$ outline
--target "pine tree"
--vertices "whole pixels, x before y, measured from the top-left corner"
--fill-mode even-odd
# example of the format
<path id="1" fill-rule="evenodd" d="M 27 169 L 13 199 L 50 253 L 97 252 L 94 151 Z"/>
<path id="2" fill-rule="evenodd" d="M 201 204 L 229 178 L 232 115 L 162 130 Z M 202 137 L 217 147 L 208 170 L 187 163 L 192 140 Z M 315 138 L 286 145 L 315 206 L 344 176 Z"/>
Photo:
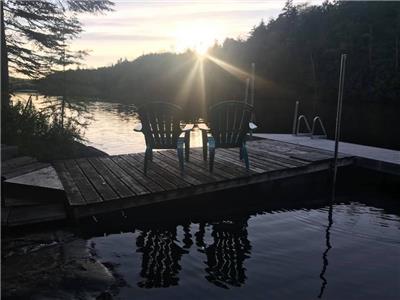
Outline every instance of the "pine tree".
<path id="1" fill-rule="evenodd" d="M 2 104 L 9 104 L 9 85 L 8 78 L 10 72 L 24 75 L 31 78 L 37 78 L 50 73 L 58 67 L 74 63 L 85 53 L 81 51 L 73 52 L 66 49 L 66 41 L 76 38 L 82 30 L 81 24 L 76 16 L 81 12 L 98 13 L 112 10 L 113 3 L 108 0 L 42 0 L 34 1 L 12 0 L 1 0 L 1 57 L 2 65 L 1 72 Z"/>

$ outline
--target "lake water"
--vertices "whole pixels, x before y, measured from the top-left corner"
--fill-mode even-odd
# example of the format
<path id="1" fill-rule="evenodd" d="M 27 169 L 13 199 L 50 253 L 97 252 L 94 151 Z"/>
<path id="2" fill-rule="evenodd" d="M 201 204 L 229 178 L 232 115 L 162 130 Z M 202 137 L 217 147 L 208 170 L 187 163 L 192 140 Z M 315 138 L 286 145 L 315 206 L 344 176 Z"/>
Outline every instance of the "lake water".
<path id="1" fill-rule="evenodd" d="M 208 200 L 200 199 L 198 204 L 179 203 L 173 208 L 167 206 L 132 215 L 127 212 L 124 217 L 115 215 L 110 219 L 99 220 L 95 226 L 100 235 L 88 239 L 88 244 L 104 264 L 112 269 L 120 280 L 117 299 L 320 299 L 400 299 L 400 217 L 398 203 L 376 196 L 339 196 L 333 205 L 329 205 L 326 197 L 311 199 L 311 204 L 297 196 L 284 200 L 275 192 L 276 199 L 269 194 L 254 190 L 247 196 L 239 192 L 224 199 L 224 194 L 214 194 Z"/>
<path id="2" fill-rule="evenodd" d="M 134 132 L 133 128 L 140 122 L 135 111 L 136 109 L 134 105 L 130 105 L 117 103 L 95 101 L 93 102 L 88 102 L 87 107 L 89 114 L 92 119 L 87 127 L 84 131 L 85 144 L 99 149 L 111 155 L 140 152 L 144 152 L 145 148 L 145 141 L 142 133 Z M 201 146 L 201 133 L 196 129 L 191 135 L 191 145 L 194 147 Z M 45 98 L 43 96 L 35 97 L 32 98 L 35 106 L 40 109 L 46 106 L 44 103 Z M 19 100 L 23 102 L 27 101 L 30 95 L 25 93 L 19 93 L 14 97 L 13 101 Z M 53 96 L 51 99 L 55 99 Z"/>

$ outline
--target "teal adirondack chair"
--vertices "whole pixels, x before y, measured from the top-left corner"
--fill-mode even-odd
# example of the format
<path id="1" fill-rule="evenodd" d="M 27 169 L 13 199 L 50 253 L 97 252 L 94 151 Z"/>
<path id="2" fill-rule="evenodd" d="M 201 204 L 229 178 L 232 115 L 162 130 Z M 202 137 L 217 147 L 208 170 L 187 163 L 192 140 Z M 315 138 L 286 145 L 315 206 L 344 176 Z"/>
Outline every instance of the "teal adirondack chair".
<path id="1" fill-rule="evenodd" d="M 208 117 L 208 126 L 205 124 L 199 124 L 199 127 L 202 132 L 203 146 L 203 156 L 204 160 L 207 160 L 207 148 L 209 152 L 209 168 L 211 173 L 213 171 L 213 167 L 216 148 L 230 148 L 239 147 L 239 160 L 244 160 L 246 168 L 249 169 L 249 160 L 246 146 L 246 142 L 249 133 L 257 128 L 257 127 L 254 123 L 250 122 L 253 111 L 253 107 L 250 105 L 243 102 L 233 101 L 225 101 L 210 107 Z"/>
<path id="2" fill-rule="evenodd" d="M 193 125 L 186 125 L 183 129 L 181 128 L 182 110 L 179 106 L 165 102 L 151 102 L 138 108 L 139 117 L 141 121 L 135 128 L 134 131 L 143 133 L 145 138 L 146 146 L 144 165 L 144 173 L 147 174 L 148 162 L 152 161 L 153 153 L 153 149 L 176 149 L 179 161 L 181 172 L 184 170 L 184 160 L 183 149 L 185 146 L 185 152 L 186 160 L 189 161 L 190 135 Z"/>

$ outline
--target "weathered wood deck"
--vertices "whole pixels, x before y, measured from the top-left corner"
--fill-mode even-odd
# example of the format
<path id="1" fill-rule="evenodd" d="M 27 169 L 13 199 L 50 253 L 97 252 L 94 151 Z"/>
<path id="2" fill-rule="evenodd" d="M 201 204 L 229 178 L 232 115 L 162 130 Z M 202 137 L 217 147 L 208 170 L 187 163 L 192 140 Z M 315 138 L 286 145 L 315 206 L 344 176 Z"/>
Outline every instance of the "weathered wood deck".
<path id="1" fill-rule="evenodd" d="M 360 167 L 374 170 L 383 173 L 399 176 L 400 174 L 400 151 L 350 143 L 344 142 L 339 142 L 339 152 L 356 157 L 355 165 Z M 254 134 L 255 136 L 272 140 L 301 145 L 319 149 L 321 150 L 334 151 L 335 141 L 327 139 L 312 139 L 308 136 L 295 136 L 291 134 L 271 134 L 261 133 L 259 134 Z"/>
<path id="2" fill-rule="evenodd" d="M 155 151 L 153 160 L 148 170 L 147 177 L 143 172 L 143 153 L 59 161 L 54 165 L 64 186 L 69 205 L 76 218 L 133 207 L 141 206 L 163 201 L 187 197 L 257 183 L 301 175 L 328 169 L 332 161 L 332 153 L 328 151 L 318 150 L 306 147 L 269 140 L 261 140 L 248 142 L 248 149 L 250 160 L 250 171 L 245 170 L 243 162 L 239 160 L 238 149 L 217 149 L 213 174 L 208 171 L 208 162 L 204 162 L 202 156 L 202 149 L 190 149 L 190 161 L 185 163 L 185 173 L 181 175 L 175 150 Z M 341 155 L 339 162 L 341 166 L 352 164 L 353 157 Z"/>
<path id="3" fill-rule="evenodd" d="M 5 158 L 1 163 L 1 179 L 2 195 L 1 224 L 8 227 L 39 223 L 47 221 L 63 220 L 67 217 L 65 209 L 65 204 L 62 197 L 63 189 L 55 171 L 49 163 L 44 163 L 40 162 L 35 158 L 27 156 L 18 156 L 18 149 L 15 147 L 2 145 L 2 153 L 9 151 Z"/>

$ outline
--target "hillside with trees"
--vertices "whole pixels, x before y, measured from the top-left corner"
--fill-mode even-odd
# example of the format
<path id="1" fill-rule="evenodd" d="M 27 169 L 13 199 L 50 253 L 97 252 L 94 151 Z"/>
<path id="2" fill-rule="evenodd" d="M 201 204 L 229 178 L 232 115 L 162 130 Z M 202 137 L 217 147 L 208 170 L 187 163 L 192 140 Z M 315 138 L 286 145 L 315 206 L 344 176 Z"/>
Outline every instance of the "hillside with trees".
<path id="1" fill-rule="evenodd" d="M 93 97 L 108 101 L 139 104 L 153 100 L 171 101 L 183 106 L 189 119 L 204 116 L 204 107 L 223 100 L 243 100 L 246 80 L 252 61 L 256 66 L 255 99 L 256 121 L 260 126 L 260 131 L 290 133 L 295 100 L 300 100 L 300 111 L 311 120 L 316 115 L 320 115 L 326 125 L 329 136 L 333 135 L 341 52 L 348 54 L 345 83 L 343 121 L 343 140 L 400 149 L 400 131 L 397 120 L 400 109 L 400 2 L 326 2 L 319 6 L 295 5 L 288 1 L 281 14 L 275 19 L 264 22 L 253 28 L 246 40 L 226 39 L 222 45 L 217 44 L 208 50 L 209 58 L 204 58 L 200 63 L 198 56 L 190 51 L 180 54 L 169 53 L 144 55 L 133 61 L 121 60 L 113 66 L 89 70 L 81 69 L 54 73 L 38 81 L 39 90 L 47 94 L 60 95 L 60 87 L 65 86 L 68 96 Z M 223 68 L 224 64 L 216 64 L 216 60 L 224 62 L 229 67 Z M 205 94 L 201 92 L 202 80 L 204 84 Z M 204 78 L 199 70 L 203 70 Z"/>

